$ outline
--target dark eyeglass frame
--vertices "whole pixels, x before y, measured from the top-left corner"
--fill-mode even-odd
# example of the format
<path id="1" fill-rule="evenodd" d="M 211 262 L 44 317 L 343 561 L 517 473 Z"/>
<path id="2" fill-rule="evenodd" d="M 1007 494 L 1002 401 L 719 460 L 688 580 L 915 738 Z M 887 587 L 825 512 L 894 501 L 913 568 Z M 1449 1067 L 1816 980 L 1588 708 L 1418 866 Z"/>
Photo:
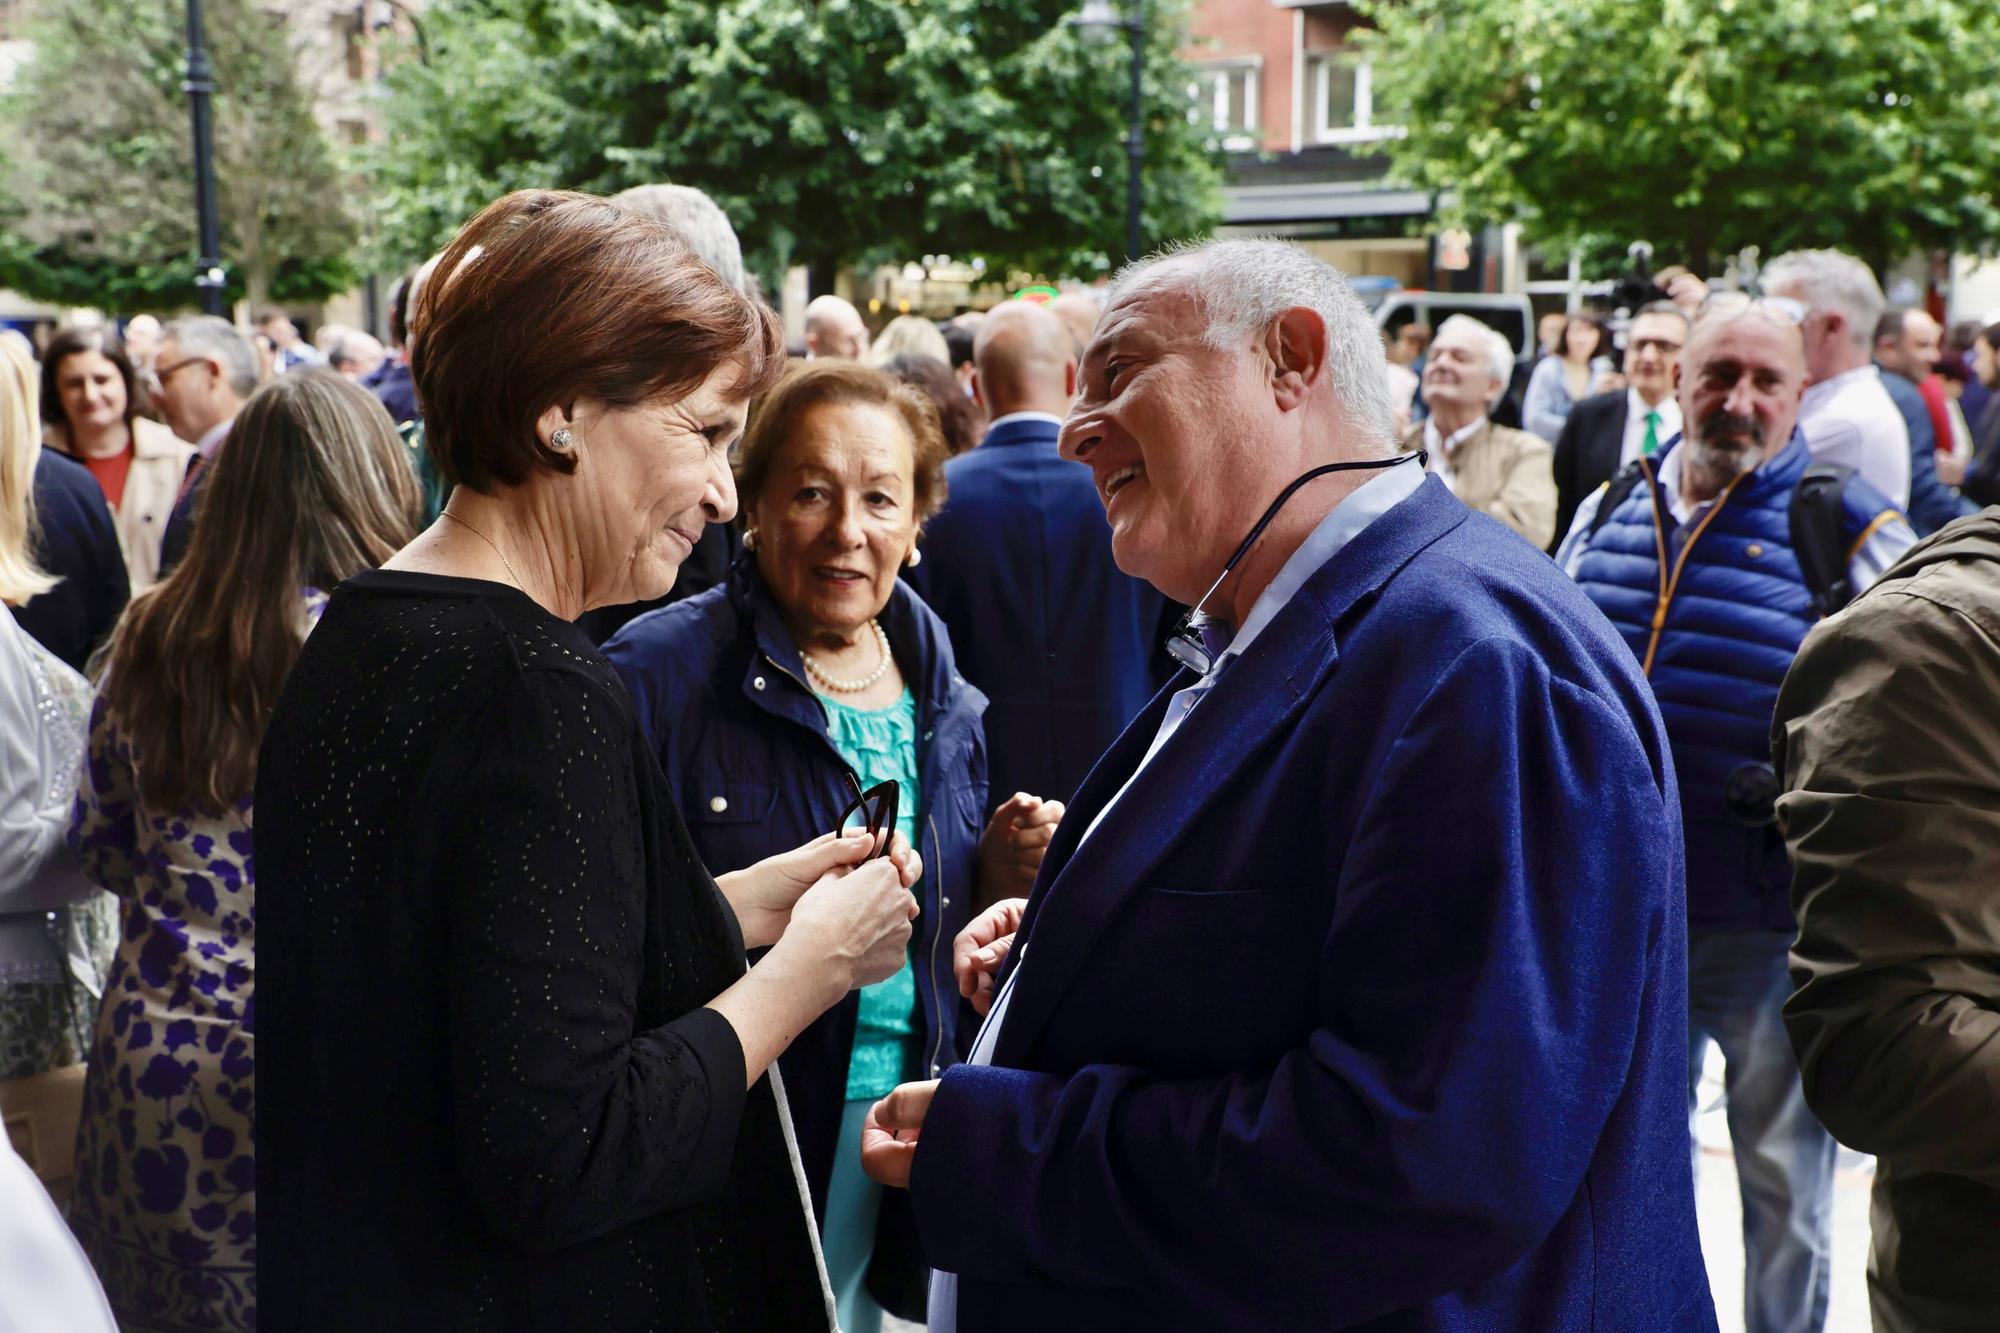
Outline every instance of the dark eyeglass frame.
<path id="1" fill-rule="evenodd" d="M 156 383 L 164 386 L 168 379 L 177 372 L 192 365 L 208 362 L 210 358 L 203 356 L 190 356 L 182 359 L 162 369 L 156 369 L 154 373 Z"/>
<path id="2" fill-rule="evenodd" d="M 899 784 L 893 779 L 886 780 L 864 791 L 854 773 L 848 770 L 843 774 L 850 796 L 835 824 L 836 832 L 845 829 L 849 816 L 858 813 L 862 814 L 871 837 L 882 834 L 878 848 L 866 859 L 871 860 L 886 855 L 895 832 L 900 800 Z"/>

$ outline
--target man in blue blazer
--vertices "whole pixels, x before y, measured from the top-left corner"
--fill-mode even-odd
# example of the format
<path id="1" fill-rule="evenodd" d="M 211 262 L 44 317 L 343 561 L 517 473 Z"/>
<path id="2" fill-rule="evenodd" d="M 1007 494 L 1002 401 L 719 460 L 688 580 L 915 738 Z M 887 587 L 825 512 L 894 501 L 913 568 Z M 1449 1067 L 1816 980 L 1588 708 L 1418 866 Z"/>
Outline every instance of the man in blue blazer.
<path id="1" fill-rule="evenodd" d="M 982 322 L 975 346 L 975 391 L 994 418 L 980 447 L 946 464 L 949 500 L 925 527 L 922 562 L 904 576 L 945 623 L 962 673 L 991 700 L 986 718 L 990 802 L 996 806 L 1018 791 L 1067 802 L 1094 763 L 1162 682 L 1172 664 L 1158 648 L 1165 602 L 1150 586 L 1120 571 L 1113 559 L 1109 528 L 1088 471 L 1058 457 L 1058 431 L 1076 388 L 1076 361 L 1070 332 L 1040 305 L 1016 301 L 998 307 Z"/>
<path id="2" fill-rule="evenodd" d="M 971 1061 L 937 1081 L 905 1085 L 876 1107 L 863 1142 L 870 1172 L 910 1189 L 933 1276 L 932 1330 L 1106 1329 L 1714 1330 L 1696 1230 L 1685 1105 L 1685 947 L 1678 806 L 1665 731 L 1637 665 L 1609 625 L 1545 557 L 1395 456 L 1383 358 L 1373 325 L 1338 273 L 1284 242 L 1230 240 L 1174 253 L 1123 274 L 1085 359 L 1062 450 L 1087 464 L 1106 503 L 1118 564 L 1209 615 L 1175 654 L 1190 664 L 1102 757 L 1071 804 L 1042 868 Z M 973 929 L 960 938 L 963 988 L 1003 949 Z"/>

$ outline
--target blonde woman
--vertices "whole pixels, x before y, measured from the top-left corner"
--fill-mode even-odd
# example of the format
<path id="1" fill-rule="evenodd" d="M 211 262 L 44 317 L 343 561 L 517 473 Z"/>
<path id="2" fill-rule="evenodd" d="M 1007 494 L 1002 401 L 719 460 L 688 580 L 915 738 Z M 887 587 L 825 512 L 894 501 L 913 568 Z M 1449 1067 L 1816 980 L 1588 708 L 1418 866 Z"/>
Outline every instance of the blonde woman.
<path id="1" fill-rule="evenodd" d="M 900 315 L 889 323 L 872 343 L 863 363 L 878 370 L 899 356 L 908 355 L 928 357 L 950 367 L 950 353 L 944 337 L 930 321 L 914 315 Z"/>
<path id="2" fill-rule="evenodd" d="M 13 339 L 0 340 L 0 1081 L 35 1078 L 83 1060 L 103 962 L 114 938 L 115 920 L 107 899 L 96 892 L 63 842 L 67 809 L 77 781 L 90 692 L 84 679 L 16 624 L 12 610 L 48 592 L 57 581 L 37 564 L 33 548 L 33 479 L 37 461 L 34 363 Z M 70 1168 L 59 1151 L 55 1159 L 30 1163 L 52 1184 Z"/>

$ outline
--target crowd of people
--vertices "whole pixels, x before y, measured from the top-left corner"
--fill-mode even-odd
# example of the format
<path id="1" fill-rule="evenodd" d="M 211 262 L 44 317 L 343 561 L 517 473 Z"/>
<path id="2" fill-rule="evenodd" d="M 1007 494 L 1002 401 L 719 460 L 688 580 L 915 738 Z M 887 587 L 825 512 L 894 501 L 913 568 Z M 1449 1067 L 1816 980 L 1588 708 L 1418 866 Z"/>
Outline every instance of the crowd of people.
<path id="1" fill-rule="evenodd" d="M 1835 1139 L 1879 1156 L 1871 1298 L 1882 1329 L 1981 1328 L 2000 1296 L 1971 1239 L 1998 1207 L 1981 1127 L 1995 1081 L 1990 886 L 2000 865 L 2000 577 L 2000 322 L 1959 331 L 1886 303 L 1867 266 L 1832 251 L 1780 256 L 1745 293 L 1677 274 L 1636 311 L 1547 322 L 1515 428 L 1498 420 L 1517 374 L 1509 340 L 1467 314 L 1384 338 L 1339 273 L 1287 243 L 1230 239 L 1166 251 L 1095 291 L 871 330 L 851 302 L 822 294 L 790 347 L 719 207 L 695 189 L 656 185 L 611 198 L 528 190 L 495 201 L 391 292 L 388 347 L 356 329 L 189 316 L 0 338 L 0 1084 L 36 1182 L 5 1162 L 8 1243 L 40 1257 L 0 1312 L 25 1328 L 881 1328 L 889 1314 L 951 1328 L 1716 1328 L 1695 1218 L 1689 1117 L 1708 1047 L 1720 1046 L 1744 1205 L 1746 1327 L 1814 1333 L 1828 1310 Z"/>

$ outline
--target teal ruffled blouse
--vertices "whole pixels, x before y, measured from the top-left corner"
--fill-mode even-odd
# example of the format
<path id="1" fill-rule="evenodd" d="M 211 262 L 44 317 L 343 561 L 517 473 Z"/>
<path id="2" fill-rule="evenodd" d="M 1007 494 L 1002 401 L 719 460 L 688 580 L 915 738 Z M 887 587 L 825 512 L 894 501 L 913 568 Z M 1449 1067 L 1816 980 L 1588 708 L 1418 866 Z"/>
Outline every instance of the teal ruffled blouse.
<path id="1" fill-rule="evenodd" d="M 897 829 L 916 848 L 922 815 L 915 696 L 906 688 L 894 705 L 875 711 L 858 709 L 827 696 L 819 695 L 827 716 L 829 737 L 835 749 L 856 775 L 864 789 L 891 778 L 900 784 Z M 846 1099 L 851 1100 L 882 1098 L 902 1082 L 909 1048 L 916 1038 L 916 992 L 913 966 L 907 956 L 900 971 L 889 979 L 861 989 L 856 1033 L 849 1065 Z M 912 890 L 922 899 L 921 883 Z"/>

